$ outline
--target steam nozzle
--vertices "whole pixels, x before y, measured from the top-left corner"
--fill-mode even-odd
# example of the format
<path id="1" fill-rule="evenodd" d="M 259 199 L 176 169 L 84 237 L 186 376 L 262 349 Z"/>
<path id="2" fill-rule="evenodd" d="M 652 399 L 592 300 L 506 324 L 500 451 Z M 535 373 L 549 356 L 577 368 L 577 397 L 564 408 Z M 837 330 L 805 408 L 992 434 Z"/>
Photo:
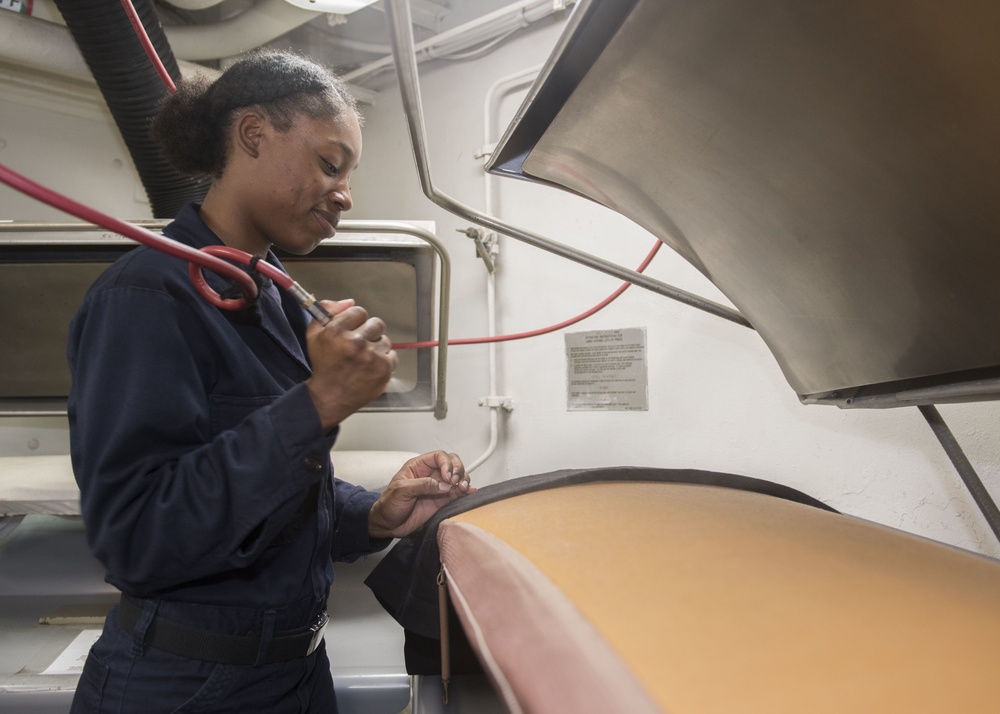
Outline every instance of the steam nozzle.
<path id="1" fill-rule="evenodd" d="M 300 286 L 297 282 L 293 282 L 288 290 L 302 306 L 305 309 L 318 321 L 323 325 L 328 324 L 334 317 L 317 301 L 315 297 Z"/>

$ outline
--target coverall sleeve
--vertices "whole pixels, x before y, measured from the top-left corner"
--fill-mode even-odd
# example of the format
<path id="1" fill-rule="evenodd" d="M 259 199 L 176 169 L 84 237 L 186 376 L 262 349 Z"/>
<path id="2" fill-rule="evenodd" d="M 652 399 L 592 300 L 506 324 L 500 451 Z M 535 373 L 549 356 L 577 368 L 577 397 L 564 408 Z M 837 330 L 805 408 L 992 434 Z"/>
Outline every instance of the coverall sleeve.
<path id="1" fill-rule="evenodd" d="M 336 494 L 335 501 L 335 522 L 337 526 L 331 554 L 333 560 L 337 562 L 352 562 L 361 557 L 383 549 L 393 542 L 391 538 L 373 539 L 368 536 L 368 514 L 380 494 L 334 478 Z"/>
<path id="2" fill-rule="evenodd" d="M 316 499 L 322 479 L 331 479 L 329 452 L 332 440 L 324 431 L 303 383 L 287 389 L 263 388 L 264 381 L 245 390 L 227 390 L 226 383 L 243 384 L 241 369 L 252 375 L 251 365 L 231 363 L 241 353 L 221 347 L 201 308 L 164 291 L 134 286 L 116 286 L 96 293 L 72 326 L 69 356 L 74 374 L 70 411 L 74 470 L 81 489 L 81 505 L 92 550 L 107 568 L 109 582 L 128 592 L 150 593 L 248 566 Z M 350 551 L 367 549 L 367 510 L 374 498 L 351 488 L 336 487 L 335 508 Z"/>

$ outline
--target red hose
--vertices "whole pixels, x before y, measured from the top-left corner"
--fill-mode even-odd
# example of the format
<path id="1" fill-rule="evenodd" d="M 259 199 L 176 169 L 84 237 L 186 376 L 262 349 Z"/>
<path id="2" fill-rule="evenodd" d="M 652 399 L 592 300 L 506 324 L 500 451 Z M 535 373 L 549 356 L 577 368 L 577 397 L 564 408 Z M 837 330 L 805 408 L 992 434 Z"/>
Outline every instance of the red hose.
<path id="1" fill-rule="evenodd" d="M 609 305 L 630 287 L 631 283 L 625 282 L 604 300 L 589 310 L 573 318 L 548 327 L 526 332 L 498 336 L 474 338 L 463 338 L 451 339 L 447 341 L 447 345 L 460 345 L 493 343 L 518 340 L 550 333 L 575 324 L 591 316 Z M 392 347 L 397 350 L 436 347 L 440 344 L 438 340 L 395 344 Z M 654 246 L 635 272 L 642 273 L 662 246 L 662 242 L 657 240 Z"/>
<path id="2" fill-rule="evenodd" d="M 133 5 L 131 0 L 121 0 L 121 4 L 144 50 L 167 89 L 173 94 L 176 90 L 176 86 L 159 57 Z"/>
<path id="3" fill-rule="evenodd" d="M 214 304 L 224 309 L 233 310 L 244 309 L 257 295 L 257 287 L 252 277 L 245 271 L 215 255 L 221 255 L 244 265 L 249 265 L 254 259 L 247 253 L 223 246 L 209 246 L 199 250 L 97 211 L 36 183 L 0 164 L 0 181 L 40 201 L 89 223 L 97 225 L 191 263 L 191 275 L 201 293 Z M 244 297 L 224 299 L 207 284 L 202 273 L 202 268 L 207 268 L 220 275 L 238 282 L 243 287 Z M 292 282 L 289 276 L 268 263 L 259 260 L 254 267 L 281 286 L 286 288 Z"/>

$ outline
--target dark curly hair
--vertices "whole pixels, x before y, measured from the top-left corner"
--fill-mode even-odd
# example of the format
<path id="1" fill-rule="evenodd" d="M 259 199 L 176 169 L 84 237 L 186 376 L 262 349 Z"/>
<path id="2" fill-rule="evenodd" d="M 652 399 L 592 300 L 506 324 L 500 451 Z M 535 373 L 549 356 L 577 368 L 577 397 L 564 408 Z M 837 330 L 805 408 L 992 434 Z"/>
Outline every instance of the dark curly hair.
<path id="1" fill-rule="evenodd" d="M 187 175 L 221 177 L 227 162 L 227 132 L 238 110 L 254 106 L 265 114 L 279 131 L 287 131 L 298 116 L 305 115 L 311 118 L 335 118 L 350 110 L 361 119 L 356 102 L 343 81 L 326 68 L 303 56 L 288 51 L 260 50 L 247 55 L 236 62 L 214 81 L 198 76 L 180 82 L 175 92 L 165 98 L 150 126 L 151 136 L 160 146 L 166 159 L 176 170 Z"/>

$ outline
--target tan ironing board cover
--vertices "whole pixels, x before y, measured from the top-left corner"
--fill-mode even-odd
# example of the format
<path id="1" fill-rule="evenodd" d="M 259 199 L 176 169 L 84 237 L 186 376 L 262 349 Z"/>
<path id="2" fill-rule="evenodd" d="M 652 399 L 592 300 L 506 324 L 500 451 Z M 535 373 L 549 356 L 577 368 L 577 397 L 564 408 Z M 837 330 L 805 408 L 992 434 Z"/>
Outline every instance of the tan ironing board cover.
<path id="1" fill-rule="evenodd" d="M 1000 661 L 1000 563 L 879 525 L 757 493 L 701 485 L 627 482 L 585 484 L 516 496 L 453 517 L 442 524 L 438 538 L 455 606 L 476 649 L 488 647 L 487 669 L 506 682 L 509 707 L 535 712 L 642 711 L 626 703 L 651 699 L 660 710 L 674 713 L 791 712 L 997 712 L 1000 700 L 995 678 Z M 608 696 L 621 698 L 618 706 L 607 708 Z M 569 623 L 577 632 L 558 630 Z"/>

